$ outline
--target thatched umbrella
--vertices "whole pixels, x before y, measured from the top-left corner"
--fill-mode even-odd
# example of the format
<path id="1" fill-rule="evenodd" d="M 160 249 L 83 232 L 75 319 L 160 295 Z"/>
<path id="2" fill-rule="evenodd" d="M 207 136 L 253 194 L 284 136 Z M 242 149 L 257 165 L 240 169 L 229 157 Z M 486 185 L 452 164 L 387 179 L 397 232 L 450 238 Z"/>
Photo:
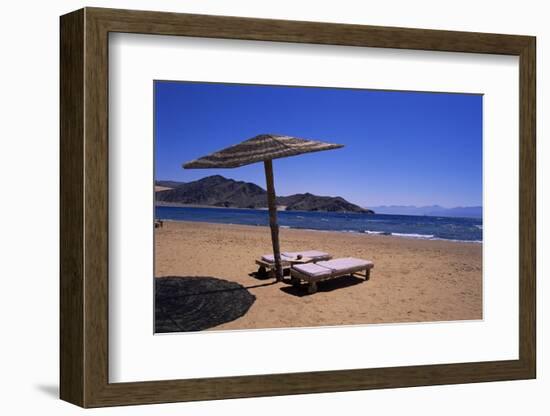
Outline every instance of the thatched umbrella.
<path id="1" fill-rule="evenodd" d="M 320 151 L 340 148 L 344 145 L 334 144 L 280 135 L 262 134 L 237 144 L 184 164 L 183 167 L 187 169 L 233 168 L 263 161 L 265 170 L 267 189 L 267 198 L 276 274 L 277 280 L 282 280 L 283 274 L 281 263 L 277 217 L 276 199 L 274 186 L 272 160 L 279 158 Z"/>

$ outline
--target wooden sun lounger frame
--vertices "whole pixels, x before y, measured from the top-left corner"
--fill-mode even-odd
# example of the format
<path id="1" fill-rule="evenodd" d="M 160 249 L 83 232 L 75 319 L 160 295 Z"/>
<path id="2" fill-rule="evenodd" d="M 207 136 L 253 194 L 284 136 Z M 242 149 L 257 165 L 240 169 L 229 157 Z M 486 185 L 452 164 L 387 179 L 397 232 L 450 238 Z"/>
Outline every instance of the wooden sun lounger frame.
<path id="1" fill-rule="evenodd" d="M 293 264 L 315 263 L 319 261 L 324 261 L 331 260 L 333 256 L 329 255 L 325 256 L 322 258 L 305 258 L 300 261 L 293 261 L 281 260 L 281 265 L 283 270 L 290 269 Z M 269 273 L 270 277 L 275 278 L 275 263 L 268 262 L 262 259 L 258 259 L 254 262 L 259 266 L 258 273 L 262 274 L 265 273 Z"/>
<path id="2" fill-rule="evenodd" d="M 339 270 L 318 276 L 311 276 L 302 272 L 292 267 L 290 271 L 291 277 L 291 283 L 295 286 L 300 286 L 302 281 L 308 282 L 308 293 L 311 294 L 316 293 L 317 289 L 317 283 L 320 281 L 327 280 L 338 277 L 357 274 L 363 270 L 361 277 L 364 277 L 365 281 L 368 281 L 370 277 L 370 271 L 374 266 L 373 262 L 368 264 Z"/>

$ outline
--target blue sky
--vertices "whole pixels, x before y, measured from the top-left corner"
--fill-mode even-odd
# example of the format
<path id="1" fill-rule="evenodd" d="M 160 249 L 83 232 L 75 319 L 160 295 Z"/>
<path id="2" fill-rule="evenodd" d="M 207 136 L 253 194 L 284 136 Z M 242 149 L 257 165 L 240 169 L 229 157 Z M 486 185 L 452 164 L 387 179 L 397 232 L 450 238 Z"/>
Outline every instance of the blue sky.
<path id="1" fill-rule="evenodd" d="M 183 163 L 263 133 L 281 134 L 343 144 L 345 148 L 274 160 L 275 184 L 277 195 L 309 192 L 320 195 L 340 196 L 362 206 L 395 205 L 427 205 L 438 204 L 446 207 L 482 205 L 482 95 L 271 86 L 155 81 L 155 178 L 188 182 L 216 174 L 231 178 L 255 183 L 265 188 L 263 163 L 232 169 L 185 170 L 181 167 Z"/>

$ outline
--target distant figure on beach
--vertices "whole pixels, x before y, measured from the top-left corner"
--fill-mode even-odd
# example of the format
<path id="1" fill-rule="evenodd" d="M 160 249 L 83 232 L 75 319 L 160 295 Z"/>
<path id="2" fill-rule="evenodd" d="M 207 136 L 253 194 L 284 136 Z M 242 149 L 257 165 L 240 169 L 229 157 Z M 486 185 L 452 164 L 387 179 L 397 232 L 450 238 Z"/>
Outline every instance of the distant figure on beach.
<path id="1" fill-rule="evenodd" d="M 163 228 L 163 221 L 158 219 L 156 220 L 155 221 L 155 228 Z"/>

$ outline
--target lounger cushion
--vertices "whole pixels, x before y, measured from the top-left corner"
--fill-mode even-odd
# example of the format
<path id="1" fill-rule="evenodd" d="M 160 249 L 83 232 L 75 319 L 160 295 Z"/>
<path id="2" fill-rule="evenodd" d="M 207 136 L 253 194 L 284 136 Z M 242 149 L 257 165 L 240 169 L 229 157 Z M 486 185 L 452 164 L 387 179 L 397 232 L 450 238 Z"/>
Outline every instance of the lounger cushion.
<path id="1" fill-rule="evenodd" d="M 283 252 L 282 255 L 284 255 L 288 257 L 295 258 L 299 255 L 315 260 L 320 259 L 327 259 L 331 257 L 328 253 L 316 250 L 306 250 L 308 251 L 287 252 Z"/>
<path id="2" fill-rule="evenodd" d="M 265 254 L 267 255 L 262 255 L 262 260 L 270 263 L 274 263 L 274 255 L 272 254 Z M 288 261 L 292 259 L 292 258 L 283 254 L 281 254 L 281 260 L 284 261 Z"/>
<path id="3" fill-rule="evenodd" d="M 350 269 L 354 269 L 359 267 L 372 268 L 374 264 L 370 261 L 350 257 L 346 258 L 341 258 L 325 261 L 318 262 L 317 265 L 327 268 L 333 271 L 344 271 Z"/>
<path id="4" fill-rule="evenodd" d="M 317 277 L 331 274 L 331 270 L 327 268 L 314 263 L 307 263 L 305 264 L 301 264 L 293 266 L 296 270 L 303 274 L 313 277 Z"/>

